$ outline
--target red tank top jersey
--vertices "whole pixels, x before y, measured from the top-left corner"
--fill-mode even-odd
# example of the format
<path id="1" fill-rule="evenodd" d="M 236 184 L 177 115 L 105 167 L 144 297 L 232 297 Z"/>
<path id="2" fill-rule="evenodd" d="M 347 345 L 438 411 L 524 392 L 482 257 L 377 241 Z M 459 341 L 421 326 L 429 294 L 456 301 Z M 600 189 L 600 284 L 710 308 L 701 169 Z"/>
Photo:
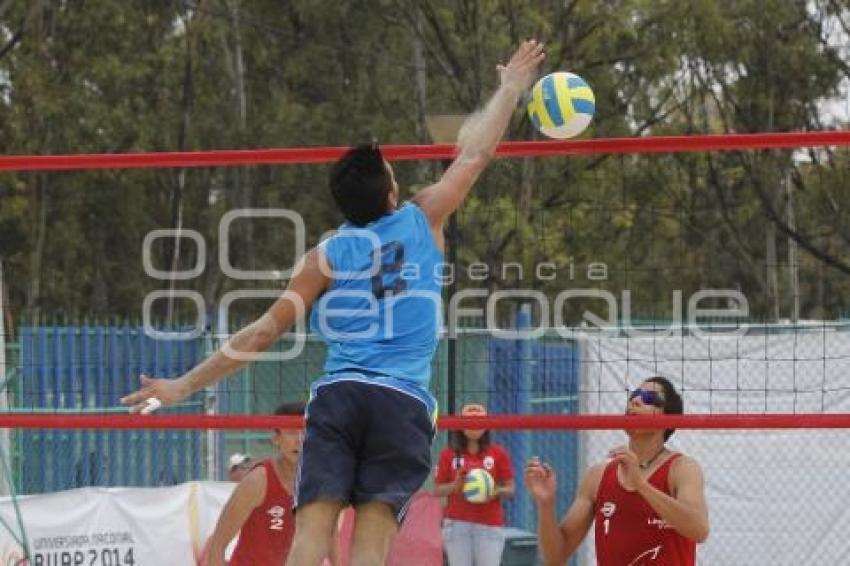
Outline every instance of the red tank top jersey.
<path id="1" fill-rule="evenodd" d="M 266 494 L 261 504 L 253 510 L 241 529 L 237 544 L 229 563 L 230 566 L 280 566 L 286 560 L 294 535 L 293 497 L 282 485 L 271 460 L 265 460 L 262 464 L 266 474 Z"/>
<path id="2" fill-rule="evenodd" d="M 491 474 L 497 486 L 514 477 L 511 460 L 507 451 L 499 445 L 491 444 L 475 455 L 465 451 L 457 453 L 448 446 L 440 454 L 436 483 L 449 483 L 455 480 L 458 474 L 463 475 L 474 469 L 483 468 Z M 461 493 L 453 493 L 448 496 L 448 500 L 444 514 L 445 518 L 493 526 L 503 526 L 504 520 L 501 499 L 497 498 L 485 503 L 469 503 Z"/>
<path id="3" fill-rule="evenodd" d="M 598 566 L 695 566 L 696 546 L 694 541 L 681 535 L 666 523 L 638 493 L 627 491 L 620 483 L 617 477 L 618 462 L 612 461 L 605 468 L 598 488 L 595 505 L 595 543 Z M 668 477 L 671 464 L 682 454 L 673 454 L 649 478 L 650 484 L 669 495 Z"/>

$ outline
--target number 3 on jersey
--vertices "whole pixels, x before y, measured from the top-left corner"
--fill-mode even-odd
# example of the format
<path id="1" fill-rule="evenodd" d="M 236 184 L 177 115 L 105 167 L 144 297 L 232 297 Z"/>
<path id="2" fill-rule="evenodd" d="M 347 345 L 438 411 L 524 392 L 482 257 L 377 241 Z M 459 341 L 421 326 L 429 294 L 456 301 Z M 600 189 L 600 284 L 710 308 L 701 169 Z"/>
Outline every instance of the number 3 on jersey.
<path id="1" fill-rule="evenodd" d="M 407 287 L 406 281 L 401 276 L 401 272 L 404 262 L 404 245 L 398 241 L 390 241 L 380 248 L 373 251 L 372 264 L 378 263 L 378 272 L 371 278 L 373 295 L 378 299 L 383 299 L 387 295 L 397 295 L 405 291 Z"/>

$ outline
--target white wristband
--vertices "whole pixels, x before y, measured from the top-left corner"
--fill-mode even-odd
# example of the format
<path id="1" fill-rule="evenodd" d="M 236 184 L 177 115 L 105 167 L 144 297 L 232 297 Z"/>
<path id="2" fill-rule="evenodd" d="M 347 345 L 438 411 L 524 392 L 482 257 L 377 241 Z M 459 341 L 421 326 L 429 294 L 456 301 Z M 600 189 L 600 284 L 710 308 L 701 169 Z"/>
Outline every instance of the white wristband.
<path id="1" fill-rule="evenodd" d="M 140 414 L 149 414 L 153 412 L 162 407 L 162 403 L 159 399 L 155 397 L 151 397 L 145 401 L 145 406 L 141 409 Z"/>

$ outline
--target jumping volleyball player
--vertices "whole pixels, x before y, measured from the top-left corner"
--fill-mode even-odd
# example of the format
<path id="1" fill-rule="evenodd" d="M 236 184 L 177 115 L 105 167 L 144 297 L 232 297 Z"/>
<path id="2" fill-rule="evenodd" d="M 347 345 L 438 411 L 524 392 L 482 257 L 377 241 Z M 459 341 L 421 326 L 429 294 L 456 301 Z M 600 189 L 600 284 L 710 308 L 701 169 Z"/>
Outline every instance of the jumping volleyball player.
<path id="1" fill-rule="evenodd" d="M 434 433 L 435 402 L 428 390 L 431 360 L 437 344 L 440 306 L 439 266 L 443 258 L 445 220 L 461 205 L 475 181 L 485 168 L 504 133 L 521 95 L 529 88 L 544 57 L 543 45 L 533 40 L 523 42 L 505 66 L 499 65 L 500 86 L 483 109 L 469 118 L 460 132 L 458 157 L 437 183 L 420 191 L 412 201 L 399 207 L 399 191 L 392 168 L 375 145 L 352 148 L 333 166 L 330 177 L 331 193 L 348 223 L 300 260 L 285 292 L 258 320 L 236 333 L 222 349 L 176 380 L 141 378 L 143 387 L 121 400 L 137 412 L 177 402 L 243 367 L 248 354 L 265 351 L 312 306 L 312 326 L 328 343 L 326 374 L 314 384 L 307 408 L 306 428 L 296 490 L 296 534 L 287 564 L 297 566 L 315 566 L 330 552 L 339 511 L 347 504 L 355 506 L 357 515 L 351 553 L 353 565 L 382 565 L 409 500 L 430 473 L 430 446 Z"/>

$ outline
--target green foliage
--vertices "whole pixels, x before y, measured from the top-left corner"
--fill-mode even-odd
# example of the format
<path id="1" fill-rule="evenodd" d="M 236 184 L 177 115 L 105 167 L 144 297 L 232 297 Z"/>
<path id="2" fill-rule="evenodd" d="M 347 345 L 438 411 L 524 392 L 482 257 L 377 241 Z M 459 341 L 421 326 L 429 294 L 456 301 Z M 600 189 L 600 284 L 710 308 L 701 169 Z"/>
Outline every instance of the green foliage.
<path id="1" fill-rule="evenodd" d="M 592 2 L 554 0 L 489 2 L 470 0 L 293 1 L 101 2 L 12 2 L 0 16 L 1 42 L 25 25 L 20 42 L 0 57 L 0 147 L 5 154 L 51 154 L 343 145 L 374 137 L 385 143 L 427 143 L 423 114 L 465 113 L 479 107 L 497 84 L 495 69 L 522 37 L 537 36 L 547 41 L 546 72 L 563 69 L 579 72 L 594 87 L 598 111 L 588 136 L 598 137 L 725 132 L 788 131 L 823 127 L 822 101 L 835 95 L 849 65 L 827 39 L 826 30 L 848 15 L 835 3 L 803 3 L 790 0 L 688 1 L 627 0 Z M 847 154 L 819 152 L 804 166 L 787 152 L 540 158 L 499 161 L 484 175 L 459 218 L 459 285 L 495 289 L 520 286 L 550 294 L 579 285 L 632 294 L 634 316 L 669 318 L 673 289 L 689 293 L 708 286 L 739 289 L 747 295 L 754 318 L 788 317 L 794 286 L 787 277 L 789 246 L 799 245 L 801 316 L 828 317 L 847 310 Z M 182 227 L 200 231 L 209 247 L 203 275 L 176 286 L 201 292 L 210 306 L 227 290 L 258 284 L 227 280 L 218 268 L 218 225 L 223 213 L 238 207 L 286 207 L 303 214 L 310 245 L 341 219 L 327 196 L 325 166 L 294 166 L 0 174 L 0 247 L 14 316 L 51 312 L 138 317 L 145 293 L 169 286 L 144 274 L 141 242 L 152 229 Z M 294 262 L 290 230 L 278 223 L 258 222 L 233 228 L 231 262 L 241 268 L 282 269 Z M 420 187 L 434 179 L 428 167 L 407 163 L 396 166 L 402 186 Z M 508 136 L 512 139 L 536 139 L 523 111 L 518 111 Z M 173 244 L 156 245 L 153 262 L 160 269 L 172 268 Z M 184 242 L 174 267 L 187 270 L 196 262 L 196 250 Z M 490 267 L 484 283 L 468 277 L 468 267 L 479 262 Z M 533 277 L 541 261 L 556 264 L 554 279 Z M 505 263 L 521 263 L 525 278 L 501 274 Z M 589 278 L 589 264 L 607 265 L 607 279 Z M 417 77 L 416 47 L 423 49 L 425 68 Z M 579 304 L 566 317 L 580 321 Z M 782 183 L 792 178 L 792 199 Z"/>

